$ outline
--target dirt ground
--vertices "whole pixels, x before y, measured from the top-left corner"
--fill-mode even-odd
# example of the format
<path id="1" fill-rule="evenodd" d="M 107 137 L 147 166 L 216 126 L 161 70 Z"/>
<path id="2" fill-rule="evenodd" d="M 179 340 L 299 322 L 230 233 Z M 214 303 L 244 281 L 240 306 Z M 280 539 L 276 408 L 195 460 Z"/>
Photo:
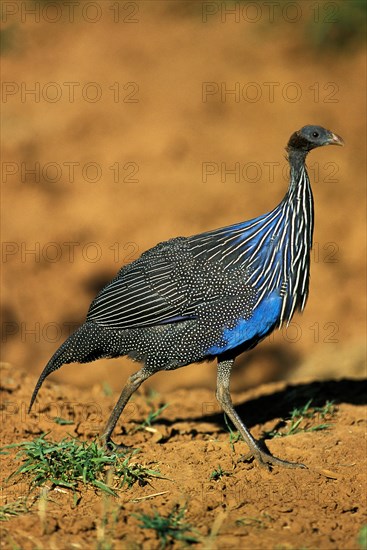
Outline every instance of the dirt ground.
<path id="1" fill-rule="evenodd" d="M 99 433 L 127 376 L 136 369 L 128 359 L 101 360 L 92 364 L 65 366 L 45 383 L 31 416 L 25 413 L 37 376 L 54 351 L 83 319 L 94 295 L 121 267 L 161 240 L 180 235 L 189 235 L 254 217 L 275 207 L 288 188 L 284 147 L 291 133 L 308 123 L 321 124 L 343 136 L 347 146 L 313 151 L 308 161 L 316 212 L 310 295 L 305 312 L 253 350 L 238 359 L 231 386 L 237 409 L 257 438 L 311 398 L 320 406 L 332 398 L 337 409 L 330 429 L 267 440 L 275 455 L 306 463 L 308 470 L 264 470 L 252 463 L 236 463 L 246 446 L 237 442 L 233 453 L 222 415 L 215 401 L 215 364 L 204 364 L 155 375 L 142 389 L 116 430 L 116 439 L 125 431 L 124 442 L 140 448 L 142 464 L 155 464 L 166 479 L 120 491 L 118 499 L 103 497 L 100 492 L 82 489 L 76 506 L 71 492 L 50 491 L 45 514 L 35 491 L 29 498 L 30 510 L 2 524 L 2 548 L 159 548 L 154 532 L 139 528 L 134 512 L 168 514 L 176 503 L 187 506 L 185 520 L 199 531 L 201 548 L 259 548 L 263 549 L 359 548 L 358 538 L 365 513 L 366 450 L 363 430 L 366 418 L 365 363 L 366 354 L 365 161 L 366 138 L 365 55 L 359 32 L 366 15 L 359 2 L 284 2 L 271 13 L 267 2 L 148 1 L 134 2 L 80 2 L 71 15 L 62 2 L 6 2 L 1 25 L 3 90 L 2 105 L 2 389 L 2 445 L 30 440 L 46 430 L 56 440 L 70 433 L 89 440 Z M 26 479 L 6 483 L 5 479 L 19 464 L 12 453 L 2 456 L 2 505 L 29 494 Z M 153 434 L 145 431 L 132 435 L 133 426 L 148 414 L 148 390 L 156 391 L 155 406 L 168 403 Z M 219 466 L 231 473 L 214 482 L 209 475 Z M 69 417 L 75 423 L 61 427 L 52 420 L 56 416 Z M 106 395 L 106 383 L 112 388 L 112 395 Z"/>
<path id="2" fill-rule="evenodd" d="M 366 457 L 365 444 L 367 383 L 360 380 L 341 379 L 337 381 L 307 383 L 291 385 L 281 382 L 269 384 L 235 396 L 237 409 L 257 437 L 270 430 L 295 407 L 303 406 L 312 395 L 315 405 L 324 405 L 327 399 L 335 402 L 336 412 L 330 420 L 328 429 L 268 440 L 269 449 L 277 456 L 306 464 L 308 469 L 274 469 L 271 473 L 253 463 L 237 462 L 246 451 L 244 443 L 236 442 L 233 449 L 219 409 L 209 390 L 174 390 L 165 398 L 158 393 L 150 402 L 142 392 L 136 397 L 124 416 L 124 430 L 119 426 L 114 439 L 141 450 L 134 460 L 159 472 L 164 479 L 152 479 L 149 485 L 121 489 L 116 497 L 103 497 L 100 490 L 79 488 L 75 506 L 73 491 L 48 486 L 50 490 L 45 511 L 38 503 L 40 492 L 36 487 L 30 494 L 26 476 L 5 480 L 20 463 L 14 448 L 2 457 L 2 505 L 28 496 L 29 512 L 3 523 L 1 534 L 2 548 L 132 548 L 160 548 L 155 531 L 141 528 L 135 514 L 151 514 L 155 510 L 166 517 L 176 505 L 186 508 L 185 522 L 191 525 L 199 539 L 197 547 L 209 549 L 236 548 L 294 549 L 305 548 L 362 548 L 358 543 L 362 525 L 366 522 Z M 54 441 L 71 434 L 82 439 L 91 438 L 100 432 L 115 399 L 105 396 L 100 385 L 84 390 L 46 382 L 41 403 L 30 416 L 25 413 L 35 378 L 5 365 L 3 369 L 3 421 L 2 440 L 5 445 L 28 440 L 50 430 Z M 154 425 L 154 432 L 140 431 L 133 434 L 133 429 L 147 417 L 151 402 L 156 409 L 164 403 L 169 404 Z M 73 422 L 70 426 L 59 426 L 52 420 L 57 416 Z M 211 479 L 211 474 L 220 467 L 226 473 L 218 479 Z"/>

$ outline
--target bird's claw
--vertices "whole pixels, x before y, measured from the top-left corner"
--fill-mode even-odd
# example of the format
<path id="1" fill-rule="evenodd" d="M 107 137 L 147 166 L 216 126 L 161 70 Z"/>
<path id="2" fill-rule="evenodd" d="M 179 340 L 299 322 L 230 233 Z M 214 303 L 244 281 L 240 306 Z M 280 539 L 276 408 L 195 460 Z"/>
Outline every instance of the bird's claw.
<path id="1" fill-rule="evenodd" d="M 266 452 L 257 450 L 256 452 L 250 452 L 246 455 L 239 458 L 238 462 L 249 462 L 253 460 L 257 460 L 260 466 L 265 468 L 270 471 L 273 466 L 278 466 L 288 468 L 298 468 L 307 469 L 307 466 L 301 463 L 292 462 L 280 459 Z"/>
<path id="2" fill-rule="evenodd" d="M 123 444 L 117 444 L 110 438 L 105 438 L 102 436 L 101 440 L 104 448 L 105 448 L 107 452 L 120 452 L 125 453 L 133 450 L 133 448 L 129 446 L 127 446 Z"/>

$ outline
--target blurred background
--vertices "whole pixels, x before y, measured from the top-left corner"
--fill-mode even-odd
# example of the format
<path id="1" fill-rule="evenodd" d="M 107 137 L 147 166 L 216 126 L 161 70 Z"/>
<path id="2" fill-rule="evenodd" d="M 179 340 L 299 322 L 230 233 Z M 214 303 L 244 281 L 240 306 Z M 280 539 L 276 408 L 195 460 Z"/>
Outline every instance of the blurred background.
<path id="1" fill-rule="evenodd" d="M 345 138 L 345 149 L 330 147 L 313 151 L 308 160 L 316 212 L 310 296 L 304 315 L 296 314 L 291 325 L 264 341 L 255 350 L 240 357 L 232 387 L 238 390 L 275 379 L 316 379 L 363 374 L 365 357 L 365 171 L 366 127 L 365 96 L 365 3 L 352 1 L 242 2 L 159 1 L 105 2 L 3 2 L 1 31 L 2 51 L 2 360 L 37 376 L 54 351 L 85 318 L 90 302 L 98 291 L 119 269 L 158 242 L 176 236 L 193 234 L 251 218 L 272 209 L 286 193 L 288 177 L 284 148 L 291 133 L 308 123 L 325 126 Z M 106 382 L 117 391 L 136 366 L 130 360 L 118 359 L 62 368 L 53 379 L 85 387 Z M 160 391 L 177 387 L 215 387 L 214 364 L 193 365 L 169 374 L 156 374 L 148 384 Z"/>

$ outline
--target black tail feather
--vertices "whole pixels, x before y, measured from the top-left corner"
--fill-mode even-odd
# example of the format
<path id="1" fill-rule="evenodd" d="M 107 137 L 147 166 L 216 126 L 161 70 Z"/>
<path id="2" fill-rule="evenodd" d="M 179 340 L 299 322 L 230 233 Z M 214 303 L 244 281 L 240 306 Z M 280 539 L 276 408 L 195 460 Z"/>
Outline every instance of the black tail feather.
<path id="1" fill-rule="evenodd" d="M 34 389 L 29 406 L 28 413 L 31 411 L 33 404 L 42 385 L 45 379 L 54 371 L 60 368 L 65 363 L 72 362 L 68 358 L 69 354 L 67 353 L 67 349 L 65 345 L 68 343 L 68 339 L 56 352 L 49 361 L 44 369 L 41 374 Z"/>
<path id="2" fill-rule="evenodd" d="M 49 361 L 40 376 L 38 380 L 32 395 L 28 411 L 29 413 L 45 379 L 54 371 L 58 369 L 64 364 L 76 362 L 83 363 L 93 361 L 99 358 L 112 355 L 104 346 L 105 340 L 103 337 L 103 329 L 94 323 L 85 323 L 62 344 Z"/>

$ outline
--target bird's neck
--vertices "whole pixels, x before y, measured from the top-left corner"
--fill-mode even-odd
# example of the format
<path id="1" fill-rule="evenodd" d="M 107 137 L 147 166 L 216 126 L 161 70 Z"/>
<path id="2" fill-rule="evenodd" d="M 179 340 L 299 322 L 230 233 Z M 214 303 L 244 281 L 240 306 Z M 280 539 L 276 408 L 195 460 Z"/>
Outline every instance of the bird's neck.
<path id="1" fill-rule="evenodd" d="M 288 191 L 282 202 L 278 207 L 287 221 L 285 225 L 288 237 L 287 247 L 284 251 L 283 261 L 286 268 L 286 291 L 283 296 L 283 304 L 281 316 L 281 322 L 285 321 L 289 322 L 296 309 L 303 310 L 307 299 L 310 261 L 310 251 L 312 247 L 313 229 L 313 199 L 311 187 L 305 163 L 306 154 L 296 151 L 288 151 L 288 157 L 290 165 L 290 181 Z"/>
<path id="2" fill-rule="evenodd" d="M 288 190 L 279 208 L 288 210 L 288 219 L 293 227 L 292 231 L 297 235 L 294 243 L 297 247 L 303 234 L 303 246 L 308 250 L 312 249 L 313 226 L 313 197 L 309 178 L 305 162 L 306 153 L 298 151 L 290 150 L 288 158 L 290 165 L 290 181 Z"/>
<path id="3" fill-rule="evenodd" d="M 298 151 L 292 151 L 288 157 L 290 165 L 290 180 L 288 190 L 283 200 L 283 204 L 289 211 L 293 212 L 293 219 L 296 225 L 300 225 L 307 235 L 307 247 L 312 248 L 313 220 L 313 197 L 309 178 L 305 162 L 306 154 Z"/>
<path id="4" fill-rule="evenodd" d="M 288 149 L 288 159 L 290 167 L 290 182 L 289 186 L 288 193 L 293 195 L 293 194 L 300 186 L 302 191 L 302 182 L 305 173 L 308 183 L 309 181 L 305 163 L 307 152 L 297 150 L 293 149 Z"/>

